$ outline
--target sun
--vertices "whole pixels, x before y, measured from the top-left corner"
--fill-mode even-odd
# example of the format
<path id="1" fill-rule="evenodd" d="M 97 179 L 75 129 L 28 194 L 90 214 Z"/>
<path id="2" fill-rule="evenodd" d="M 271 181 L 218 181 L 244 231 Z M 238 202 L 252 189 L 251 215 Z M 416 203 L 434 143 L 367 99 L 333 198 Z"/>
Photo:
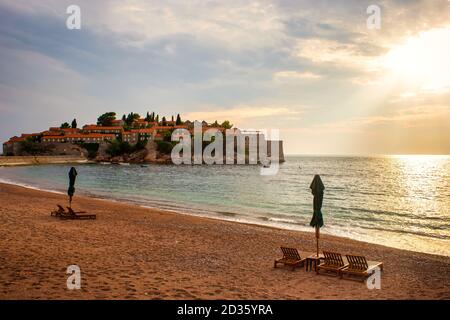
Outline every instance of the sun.
<path id="1" fill-rule="evenodd" d="M 404 42 L 391 48 L 391 49 L 382 59 L 382 65 L 396 81 L 400 81 L 410 87 L 425 91 L 444 91 L 450 89 L 450 26 L 443 28 L 433 29 L 419 33 L 418 35 L 409 38 Z"/>

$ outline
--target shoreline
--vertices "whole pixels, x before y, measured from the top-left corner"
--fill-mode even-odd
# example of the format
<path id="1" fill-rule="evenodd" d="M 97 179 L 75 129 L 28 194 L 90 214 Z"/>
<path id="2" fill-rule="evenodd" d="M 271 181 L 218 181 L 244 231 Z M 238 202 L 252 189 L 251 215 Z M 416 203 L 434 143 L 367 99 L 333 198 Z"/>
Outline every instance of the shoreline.
<path id="1" fill-rule="evenodd" d="M 28 166 L 35 165 L 58 164 L 88 164 L 93 162 L 82 156 L 0 156 L 0 167 Z"/>
<path id="2" fill-rule="evenodd" d="M 233 212 L 227 213 L 223 213 L 211 211 L 206 211 L 202 209 L 202 213 L 195 213 L 195 211 L 199 211 L 201 209 L 182 207 L 178 207 L 178 209 L 170 209 L 166 207 L 160 207 L 156 205 L 144 204 L 136 201 L 111 197 L 79 192 L 78 198 L 83 198 L 127 205 L 135 205 L 145 209 L 162 211 L 174 214 L 178 214 L 201 218 L 223 221 L 253 226 L 258 226 L 288 231 L 299 232 L 307 234 L 313 234 L 315 230 L 305 230 L 299 226 L 295 228 L 288 224 L 283 222 L 273 223 L 264 223 L 266 220 L 254 218 L 254 221 L 247 219 L 243 216 L 240 218 L 230 218 L 239 214 Z M 356 241 L 367 244 L 377 245 L 389 248 L 407 251 L 414 253 L 422 253 L 437 256 L 450 257 L 450 255 L 441 254 L 432 252 L 419 251 L 405 248 L 391 246 L 369 241 L 357 239 L 341 235 L 338 235 L 321 230 L 321 235 L 325 234 L 329 236 Z M 0 186 L 3 184 L 21 187 L 27 189 L 63 195 L 65 195 L 64 191 L 53 190 L 37 187 L 23 183 L 7 180 L 0 179 Z"/>
<path id="3" fill-rule="evenodd" d="M 293 272 L 287 268 L 273 268 L 273 260 L 281 256 L 279 245 L 296 247 L 301 252 L 314 252 L 315 240 L 313 233 L 278 229 L 274 227 L 240 223 L 146 208 L 137 205 L 81 196 L 74 200 L 75 209 L 97 214 L 96 221 L 63 221 L 49 216 L 57 203 L 65 204 L 68 200 L 65 195 L 0 183 L 0 299 L 450 299 L 450 257 L 407 251 L 324 234 L 320 241 L 321 248 L 346 254 L 363 254 L 370 260 L 384 261 L 381 290 L 368 290 L 364 283 L 323 276 L 297 269 Z M 66 267 L 72 264 L 80 265 L 82 272 L 82 289 L 70 291 L 66 287 Z"/>

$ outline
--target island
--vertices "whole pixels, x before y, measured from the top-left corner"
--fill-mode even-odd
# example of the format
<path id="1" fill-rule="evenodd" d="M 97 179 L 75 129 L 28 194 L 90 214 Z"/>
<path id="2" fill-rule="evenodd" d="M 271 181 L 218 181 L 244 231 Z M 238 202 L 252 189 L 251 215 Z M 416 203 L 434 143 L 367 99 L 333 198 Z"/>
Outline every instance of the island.
<path id="1" fill-rule="evenodd" d="M 179 141 L 173 141 L 172 135 L 175 130 L 182 129 L 193 134 L 195 126 L 200 126 L 203 133 L 213 129 L 223 135 L 227 134 L 242 135 L 245 140 L 245 164 L 260 164 L 260 141 L 264 141 L 267 156 L 272 157 L 272 147 L 276 142 L 277 152 L 277 161 L 284 163 L 283 144 L 281 140 L 274 141 L 266 140 L 262 132 L 258 131 L 245 131 L 234 127 L 228 119 L 220 123 L 216 120 L 215 122 L 182 120 L 179 114 L 168 119 L 153 112 L 147 112 L 146 116 L 142 117 L 137 113 L 132 112 L 117 119 L 115 112 L 108 112 L 98 116 L 96 124 L 87 124 L 79 128 L 76 119 L 72 120 L 70 125 L 67 121 L 56 127 L 51 127 L 47 130 L 36 133 L 23 133 L 19 136 L 15 136 L 3 143 L 3 156 L 0 162 L 8 163 L 7 158 L 20 157 L 21 164 L 27 164 L 23 157 L 32 157 L 32 163 L 39 163 L 38 157 L 44 157 L 43 163 L 65 162 L 62 157 L 67 157 L 68 162 L 74 161 L 81 162 L 85 161 L 103 163 L 159 163 L 172 164 L 171 151 Z M 238 143 L 237 140 L 233 143 L 232 162 L 237 164 L 237 151 Z M 215 138 L 208 141 L 202 141 L 202 148 L 206 148 Z M 250 141 L 258 141 L 256 149 L 251 147 Z"/>

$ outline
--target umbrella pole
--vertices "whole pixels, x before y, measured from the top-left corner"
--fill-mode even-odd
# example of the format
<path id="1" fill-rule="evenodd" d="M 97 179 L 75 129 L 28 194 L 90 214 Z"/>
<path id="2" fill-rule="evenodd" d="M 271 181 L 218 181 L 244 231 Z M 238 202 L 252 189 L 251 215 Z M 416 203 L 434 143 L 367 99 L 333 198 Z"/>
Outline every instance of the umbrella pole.
<path id="1" fill-rule="evenodd" d="M 320 228 L 316 226 L 316 245 L 317 253 L 317 257 L 319 257 L 319 242 L 320 232 Z"/>

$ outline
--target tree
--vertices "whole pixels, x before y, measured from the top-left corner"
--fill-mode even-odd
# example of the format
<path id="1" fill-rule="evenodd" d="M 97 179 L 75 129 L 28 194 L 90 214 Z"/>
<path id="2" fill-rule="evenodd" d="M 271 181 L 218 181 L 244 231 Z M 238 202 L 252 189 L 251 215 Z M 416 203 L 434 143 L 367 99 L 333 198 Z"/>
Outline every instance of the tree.
<path id="1" fill-rule="evenodd" d="M 169 130 L 164 132 L 163 135 L 163 141 L 171 142 L 172 138 L 172 134 L 175 129 L 171 129 Z"/>
<path id="2" fill-rule="evenodd" d="M 150 116 L 150 122 L 154 122 L 155 120 L 155 114 L 153 111 Z"/>
<path id="3" fill-rule="evenodd" d="M 157 151 L 164 154 L 170 154 L 172 150 L 173 146 L 174 145 L 170 142 L 166 141 L 156 141 L 157 147 Z"/>
<path id="4" fill-rule="evenodd" d="M 229 120 L 225 120 L 221 125 L 221 127 L 225 128 L 226 129 L 231 129 L 233 127 L 233 123 L 232 125 Z"/>
<path id="5" fill-rule="evenodd" d="M 72 123 L 71 124 L 71 128 L 76 129 L 77 127 L 77 123 L 76 119 L 73 119 Z"/>
<path id="6" fill-rule="evenodd" d="M 150 122 L 151 121 L 151 117 L 149 112 L 147 112 L 145 119 L 145 121 Z"/>
<path id="7" fill-rule="evenodd" d="M 113 121 L 116 119 L 116 113 L 114 112 L 107 112 L 98 117 L 97 121 L 97 125 L 106 126 L 111 126 Z"/>
<path id="8" fill-rule="evenodd" d="M 68 122 L 64 122 L 66 123 L 62 123 L 60 127 L 62 129 L 70 128 L 70 126 Z"/>
<path id="9" fill-rule="evenodd" d="M 122 119 L 123 122 L 127 121 L 126 120 L 126 116 L 127 115 L 123 114 Z"/>
<path id="10" fill-rule="evenodd" d="M 174 121 L 174 116 L 172 114 L 171 119 L 172 124 Z"/>
<path id="11" fill-rule="evenodd" d="M 163 116 L 162 121 L 162 126 L 167 126 L 167 122 L 165 116 Z"/>
<path id="12" fill-rule="evenodd" d="M 159 115 L 156 115 L 155 122 L 157 122 L 158 125 L 159 123 Z"/>
<path id="13" fill-rule="evenodd" d="M 217 120 L 212 124 L 212 127 L 219 127 L 219 124 Z"/>
<path id="14" fill-rule="evenodd" d="M 117 140 L 112 140 L 105 152 L 112 156 L 116 156 L 128 153 L 133 152 L 133 147 L 127 142 L 125 142 Z"/>
<path id="15" fill-rule="evenodd" d="M 33 140 L 34 139 L 28 138 L 23 141 L 20 142 L 21 146 L 21 151 L 32 155 L 41 155 L 50 153 L 55 147 L 54 145 L 45 145 Z"/>
<path id="16" fill-rule="evenodd" d="M 76 143 L 78 144 L 88 152 L 88 158 L 91 159 L 95 158 L 97 156 L 99 147 L 99 143 L 88 143 L 82 142 L 80 143 Z"/>
<path id="17" fill-rule="evenodd" d="M 140 115 L 136 113 L 131 112 L 126 118 L 125 123 L 130 126 L 134 123 L 134 121 L 140 118 Z"/>
<path id="18" fill-rule="evenodd" d="M 176 123 L 176 125 L 181 125 L 182 123 L 181 119 L 180 114 L 177 114 Z"/>

